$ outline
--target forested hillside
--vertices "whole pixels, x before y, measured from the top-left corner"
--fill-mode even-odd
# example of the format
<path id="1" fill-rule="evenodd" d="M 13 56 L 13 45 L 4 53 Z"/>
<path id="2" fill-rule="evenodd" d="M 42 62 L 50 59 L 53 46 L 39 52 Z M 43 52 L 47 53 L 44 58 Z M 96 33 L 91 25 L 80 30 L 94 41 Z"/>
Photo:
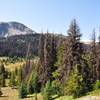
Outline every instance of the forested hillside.
<path id="1" fill-rule="evenodd" d="M 33 34 L 19 35 L 15 35 L 7 37 L 6 38 L 2 37 L 0 39 L 0 56 L 7 56 L 12 57 L 16 56 L 21 57 L 25 57 L 27 52 L 28 46 L 29 45 L 30 45 L 30 49 L 31 57 L 36 56 L 38 56 L 39 42 L 39 37 L 40 37 L 42 33 L 38 34 L 39 33 L 35 33 Z M 56 42 L 59 46 L 59 42 L 65 38 L 63 35 L 55 35 L 56 41 Z"/>
<path id="2" fill-rule="evenodd" d="M 75 100 L 75 99 L 85 95 L 90 94 L 100 93 L 100 35 L 98 38 L 98 42 L 96 42 L 96 34 L 95 30 L 93 30 L 90 44 L 88 45 L 85 44 L 81 42 L 81 38 L 82 34 L 81 35 L 80 29 L 75 19 L 73 19 L 70 24 L 69 28 L 67 32 L 67 36 L 58 35 L 51 33 L 46 33 L 36 34 L 13 36 L 6 38 L 2 38 L 0 41 L 1 55 L 4 56 L 3 53 L 6 54 L 5 56 L 10 56 L 10 58 L 0 59 L 1 64 L 0 67 L 0 93 L 1 97 L 6 95 L 6 92 L 4 86 L 9 91 L 13 91 L 18 95 L 15 95 L 15 98 L 33 98 L 36 100 L 56 100 L 56 99 L 60 100 L 60 98 L 63 100 Z M 10 63 L 13 64 L 13 70 L 12 69 L 11 71 L 9 67 L 7 67 Z M 15 55 L 19 57 L 15 57 L 13 58 L 11 57 Z M 14 67 L 19 62 L 20 65 Z M 6 50 L 4 49 L 10 50 L 5 52 L 4 51 Z M 34 59 L 32 56 L 35 55 Z M 9 96 L 7 97 L 11 96 L 7 93 Z"/>

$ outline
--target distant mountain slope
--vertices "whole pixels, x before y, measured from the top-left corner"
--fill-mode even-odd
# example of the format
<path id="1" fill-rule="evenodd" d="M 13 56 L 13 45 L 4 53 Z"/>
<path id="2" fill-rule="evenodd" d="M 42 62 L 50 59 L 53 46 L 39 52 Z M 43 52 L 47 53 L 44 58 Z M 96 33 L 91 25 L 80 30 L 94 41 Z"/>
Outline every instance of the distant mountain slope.
<path id="1" fill-rule="evenodd" d="M 31 56 L 37 56 L 38 55 L 39 45 L 39 39 L 41 35 L 42 34 L 36 33 L 32 34 L 20 35 L 15 35 L 7 37 L 0 37 L 0 56 L 14 56 L 25 57 L 27 53 L 29 43 L 31 45 L 30 48 L 30 52 Z M 64 37 L 60 35 L 55 35 L 55 38 L 57 45 L 61 43 L 60 42 Z"/>
<path id="2" fill-rule="evenodd" d="M 36 32 L 32 30 L 23 24 L 22 24 L 18 22 L 7 22 L 9 23 L 5 22 L 1 22 L 0 25 L 0 37 L 5 37 L 15 35 L 20 35 L 31 34 L 36 33 Z"/>
<path id="3" fill-rule="evenodd" d="M 30 52 L 33 57 L 35 55 L 36 56 L 38 55 L 39 45 L 39 38 L 41 35 L 41 33 L 37 33 L 26 26 L 20 23 L 16 22 L 9 22 L 7 23 L 4 22 L 0 23 L 0 56 L 16 56 L 25 57 L 27 52 L 27 49 L 30 42 L 31 47 L 30 48 Z M 56 44 L 58 45 L 63 41 L 61 40 L 65 40 L 66 36 L 59 34 L 55 34 L 54 37 L 55 35 Z M 84 49 L 89 51 L 90 45 L 86 43 L 84 43 Z"/>

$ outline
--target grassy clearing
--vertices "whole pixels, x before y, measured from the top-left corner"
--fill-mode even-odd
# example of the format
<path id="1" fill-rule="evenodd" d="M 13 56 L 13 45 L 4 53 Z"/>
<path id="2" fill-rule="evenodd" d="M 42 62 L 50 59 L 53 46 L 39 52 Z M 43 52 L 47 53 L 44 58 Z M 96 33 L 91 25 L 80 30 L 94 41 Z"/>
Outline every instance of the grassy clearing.
<path id="1" fill-rule="evenodd" d="M 96 96 L 100 96 L 100 89 L 96 90 L 95 90 L 88 93 L 88 95 Z"/>
<path id="2" fill-rule="evenodd" d="M 100 100 L 100 89 L 92 91 L 88 93 L 87 94 L 87 95 L 77 99 L 75 100 Z"/>
<path id="3" fill-rule="evenodd" d="M 17 89 L 13 89 L 10 87 L 3 87 L 2 90 L 3 94 L 0 98 L 0 100 L 35 100 L 34 95 L 35 94 L 31 95 L 28 95 L 27 98 L 21 99 L 18 97 L 18 93 Z M 43 100 L 41 94 L 36 95 L 38 96 L 38 100 Z"/>
<path id="4" fill-rule="evenodd" d="M 22 65 L 26 63 L 24 62 L 17 62 L 15 63 L 10 63 L 6 65 L 5 64 L 5 68 L 6 68 L 11 71 L 12 71 L 16 68 L 21 68 L 19 67 L 24 66 Z"/>
<path id="5" fill-rule="evenodd" d="M 18 94 L 18 90 L 17 89 L 13 89 L 10 87 L 3 87 L 2 89 L 3 95 L 4 96 L 0 97 L 0 100 L 35 100 L 35 94 L 31 95 L 28 95 L 27 98 L 21 99 L 19 99 Z M 90 92 L 85 96 L 80 98 L 74 99 L 73 98 L 72 96 L 60 96 L 62 97 L 53 96 L 54 100 L 96 100 L 100 100 L 100 90 L 97 90 Z M 14 61 L 14 63 L 9 62 L 9 61 L 5 63 L 4 64 L 7 69 L 11 71 L 15 70 L 15 68 L 19 68 L 23 66 L 24 63 L 25 65 L 25 60 L 21 60 L 23 61 Z M 42 96 L 40 95 L 42 94 L 37 94 L 38 100 L 43 100 Z M 0 57 L 0 61 L 6 60 L 5 61 L 9 58 L 7 57 Z M 6 86 L 8 86 L 9 80 L 10 79 L 6 79 Z M 34 62 L 38 61 L 36 60 L 38 59 L 34 60 Z"/>
<path id="6" fill-rule="evenodd" d="M 17 89 L 13 89 L 10 87 L 3 87 L 2 90 L 3 94 L 1 98 L 0 96 L 0 100 L 35 100 L 35 94 L 31 95 L 28 95 L 27 98 L 21 99 L 18 97 L 18 90 Z M 53 100 L 75 100 L 71 98 L 73 97 L 69 96 L 63 96 L 58 98 L 54 97 L 56 98 Z M 38 100 L 43 100 L 43 99 L 40 93 L 38 94 L 37 95 Z"/>
<path id="7" fill-rule="evenodd" d="M 61 97 L 54 99 L 56 100 L 74 100 L 72 96 L 63 96 Z"/>
<path id="8" fill-rule="evenodd" d="M 35 100 L 35 94 L 31 95 L 28 95 L 27 98 L 21 99 L 18 97 L 18 90 L 17 89 L 13 89 L 10 87 L 3 87 L 2 90 L 3 94 L 1 98 L 0 96 L 0 100 Z M 56 98 L 54 100 L 100 100 L 100 90 L 96 90 L 91 92 L 88 94 L 89 95 L 80 98 L 74 99 L 73 98 L 72 96 L 60 96 L 62 97 L 53 96 L 53 98 Z M 40 93 L 38 94 L 37 95 L 38 100 L 43 100 L 43 99 Z"/>
<path id="9" fill-rule="evenodd" d="M 19 68 L 24 65 L 22 64 L 25 64 L 25 60 L 21 58 L 15 58 L 17 59 L 6 57 L 0 57 L 0 63 L 3 63 L 6 69 L 10 70 L 11 71 L 15 70 L 15 68 Z"/>

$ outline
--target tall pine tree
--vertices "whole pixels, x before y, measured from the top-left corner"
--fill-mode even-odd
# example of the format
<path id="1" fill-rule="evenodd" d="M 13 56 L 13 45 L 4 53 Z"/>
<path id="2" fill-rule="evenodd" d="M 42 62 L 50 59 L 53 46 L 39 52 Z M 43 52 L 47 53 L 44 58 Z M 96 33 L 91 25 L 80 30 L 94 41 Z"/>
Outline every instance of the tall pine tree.
<path id="1" fill-rule="evenodd" d="M 64 57 L 62 58 L 63 60 L 63 64 L 61 69 L 60 67 L 61 70 L 60 71 L 62 78 L 61 77 L 62 81 L 62 82 L 68 78 L 70 74 L 71 70 L 73 70 L 73 67 L 77 64 L 81 64 L 82 56 L 83 52 L 82 43 L 80 43 L 80 38 L 81 36 L 79 26 L 77 24 L 75 18 L 71 23 L 70 27 L 68 31 L 68 37 L 66 39 L 64 46 L 64 50 L 63 54 L 64 52 Z M 82 68 L 83 67 L 80 67 L 79 66 L 78 70 L 81 74 Z"/>
<path id="2" fill-rule="evenodd" d="M 96 73 L 97 67 L 97 60 L 98 62 L 97 54 L 97 50 L 96 39 L 96 35 L 95 30 L 93 30 L 92 37 L 91 47 L 90 52 L 90 58 L 91 70 L 91 74 L 90 72 L 91 76 L 91 82 L 94 83 L 97 79 L 97 71 Z"/>
<path id="3" fill-rule="evenodd" d="M 40 47 L 39 50 L 39 60 L 40 58 L 39 62 L 38 73 L 39 81 L 43 84 L 41 85 L 45 85 L 45 84 L 48 80 L 52 80 L 52 73 L 55 69 L 55 64 L 54 66 L 56 59 L 56 44 L 54 35 L 50 34 L 47 32 L 47 35 L 46 33 L 44 37 L 43 33 L 40 38 L 39 47 Z"/>

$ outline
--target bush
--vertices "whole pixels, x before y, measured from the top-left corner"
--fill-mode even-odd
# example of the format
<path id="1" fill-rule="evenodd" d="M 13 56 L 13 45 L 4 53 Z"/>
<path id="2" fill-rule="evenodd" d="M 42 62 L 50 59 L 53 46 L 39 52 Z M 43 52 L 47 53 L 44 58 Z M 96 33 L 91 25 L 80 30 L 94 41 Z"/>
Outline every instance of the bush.
<path id="1" fill-rule="evenodd" d="M 34 94 L 32 93 L 38 92 L 40 87 L 38 87 L 38 81 L 37 74 L 33 73 L 30 75 L 30 77 L 28 82 L 27 89 L 29 94 Z"/>
<path id="2" fill-rule="evenodd" d="M 24 74 L 23 67 L 22 67 L 18 69 L 17 81 L 17 85 L 20 86 L 24 78 Z"/>
<path id="3" fill-rule="evenodd" d="M 52 88 L 51 86 L 52 90 L 52 94 L 55 95 L 61 96 L 63 94 L 62 91 L 62 86 L 60 82 L 56 80 L 52 82 Z"/>
<path id="4" fill-rule="evenodd" d="M 9 82 L 9 86 L 13 87 L 16 86 L 16 81 L 15 72 L 11 72 L 10 81 Z"/>
<path id="5" fill-rule="evenodd" d="M 44 88 L 42 88 L 42 90 L 43 100 L 51 100 L 51 92 L 52 94 L 51 89 L 51 82 L 49 81 L 48 80 Z"/>
<path id="6" fill-rule="evenodd" d="M 100 89 L 100 81 L 98 79 L 93 86 L 94 90 L 99 89 Z"/>
<path id="7" fill-rule="evenodd" d="M 24 98 L 27 97 L 27 93 L 28 95 L 27 90 L 27 86 L 25 82 L 22 82 L 20 87 L 19 88 L 19 96 L 20 98 Z"/>
<path id="8" fill-rule="evenodd" d="M 64 90 L 63 90 L 65 95 L 70 95 L 68 96 L 72 95 L 74 98 L 82 96 L 84 93 L 84 85 L 85 87 L 82 75 L 78 73 L 78 71 L 76 67 L 71 73 L 67 81 L 66 81 L 64 86 Z"/>

